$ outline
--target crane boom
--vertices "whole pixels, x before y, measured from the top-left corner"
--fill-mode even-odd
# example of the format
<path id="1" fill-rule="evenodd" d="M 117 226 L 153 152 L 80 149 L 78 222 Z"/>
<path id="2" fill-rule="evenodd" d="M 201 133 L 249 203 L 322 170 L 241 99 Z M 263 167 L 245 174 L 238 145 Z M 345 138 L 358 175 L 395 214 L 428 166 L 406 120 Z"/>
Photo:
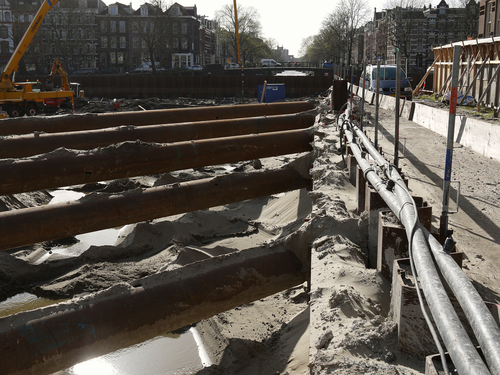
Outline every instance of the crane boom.
<path id="1" fill-rule="evenodd" d="M 4 91 L 13 89 L 13 83 L 11 79 L 11 74 L 17 71 L 21 58 L 23 57 L 47 13 L 53 6 L 59 2 L 59 0 L 45 0 L 29 26 L 20 42 L 17 46 L 2 73 L 0 85 L 0 90 Z"/>
<path id="2" fill-rule="evenodd" d="M 235 23 L 235 33 L 237 45 L 238 64 L 241 70 L 242 69 L 243 69 L 241 61 L 240 44 L 239 31 L 238 20 L 237 9 L 237 5 L 236 0 L 233 0 L 234 7 Z"/>

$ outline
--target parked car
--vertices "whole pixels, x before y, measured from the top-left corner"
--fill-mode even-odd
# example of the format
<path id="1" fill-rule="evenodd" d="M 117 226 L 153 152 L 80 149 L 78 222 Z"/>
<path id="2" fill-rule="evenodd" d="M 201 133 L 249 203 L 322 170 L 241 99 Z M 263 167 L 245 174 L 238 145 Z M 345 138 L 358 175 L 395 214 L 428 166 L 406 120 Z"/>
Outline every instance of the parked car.
<path id="1" fill-rule="evenodd" d="M 277 62 L 273 59 L 262 59 L 261 62 L 261 67 L 280 67 L 281 65 L 281 63 Z"/>
<path id="2" fill-rule="evenodd" d="M 386 95 L 395 96 L 396 89 L 397 65 L 380 65 L 380 88 L 379 92 Z M 365 88 L 376 93 L 377 79 L 377 65 L 368 65 L 362 73 L 360 77 L 359 85 L 363 88 L 363 77 L 365 80 Z M 400 71 L 400 96 L 405 97 L 410 100 L 412 99 L 412 88 L 409 80 L 402 68 Z"/>
<path id="3" fill-rule="evenodd" d="M 135 73 L 152 73 L 152 66 L 151 62 L 142 62 L 141 65 L 134 70 Z M 157 72 L 162 72 L 167 71 L 162 67 L 161 67 L 159 62 L 155 62 L 156 73 Z"/>
<path id="4" fill-rule="evenodd" d="M 203 70 L 203 67 L 199 65 L 193 65 L 191 66 L 190 66 L 186 69 L 191 70 L 196 70 L 200 71 Z"/>
<path id="5" fill-rule="evenodd" d="M 225 69 L 240 69 L 239 64 L 235 63 L 228 63 L 230 64 L 226 64 Z"/>
<path id="6" fill-rule="evenodd" d="M 72 75 L 87 75 L 94 74 L 98 73 L 97 69 L 91 68 L 83 68 L 78 70 L 77 70 L 72 73 Z"/>

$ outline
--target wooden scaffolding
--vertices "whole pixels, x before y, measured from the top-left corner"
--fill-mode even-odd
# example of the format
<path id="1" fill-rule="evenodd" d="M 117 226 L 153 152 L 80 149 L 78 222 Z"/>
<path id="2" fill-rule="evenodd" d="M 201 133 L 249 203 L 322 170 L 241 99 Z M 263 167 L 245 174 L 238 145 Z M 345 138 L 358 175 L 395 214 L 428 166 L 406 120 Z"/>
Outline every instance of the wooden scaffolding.
<path id="1" fill-rule="evenodd" d="M 423 85 L 428 75 L 433 73 L 433 93 L 437 98 L 447 93 L 450 89 L 454 46 L 461 46 L 461 56 L 459 82 L 458 90 L 464 97 L 458 101 L 459 106 L 467 96 L 471 96 L 477 101 L 478 111 L 480 106 L 484 106 L 497 110 L 500 106 L 500 86 L 498 83 L 498 74 L 500 70 L 500 37 L 489 38 L 463 41 L 433 48 L 435 58 L 433 63 L 413 92 L 414 96 L 420 93 Z"/>

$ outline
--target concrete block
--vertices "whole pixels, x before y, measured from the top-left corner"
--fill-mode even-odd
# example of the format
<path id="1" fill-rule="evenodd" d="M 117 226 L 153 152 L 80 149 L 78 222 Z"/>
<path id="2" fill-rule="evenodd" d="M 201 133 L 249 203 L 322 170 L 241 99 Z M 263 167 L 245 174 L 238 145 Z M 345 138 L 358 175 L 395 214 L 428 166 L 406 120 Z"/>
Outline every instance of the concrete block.
<path id="1" fill-rule="evenodd" d="M 438 352 L 433 340 L 430 332 L 421 310 L 410 266 L 409 259 L 399 259 L 394 261 L 392 285 L 391 308 L 393 320 L 398 324 L 398 346 L 401 351 L 416 358 L 423 358 Z M 452 304 L 457 312 L 460 320 L 475 345 L 477 344 L 469 324 L 454 295 L 449 290 L 448 295 Z M 461 268 L 463 253 L 458 251 L 450 254 Z M 427 304 L 424 302 L 428 313 L 432 321 L 432 316 L 427 308 Z"/>
<path id="2" fill-rule="evenodd" d="M 365 208 L 368 212 L 368 239 L 367 243 L 369 256 L 369 267 L 375 268 L 377 264 L 378 224 L 379 212 L 388 210 L 387 204 L 385 202 L 380 196 L 376 190 L 372 188 L 367 181 L 365 191 Z"/>
<path id="3" fill-rule="evenodd" d="M 362 169 L 358 166 L 357 165 L 356 172 L 356 181 L 357 203 L 357 213 L 359 214 L 365 210 L 366 188 L 366 182 Z"/>
<path id="4" fill-rule="evenodd" d="M 395 259 L 406 258 L 409 256 L 408 249 L 408 241 L 405 228 L 391 211 L 379 211 L 378 230 L 377 261 L 377 270 L 388 280 L 392 280 L 392 268 Z M 432 207 L 428 206 L 422 202 L 422 198 L 414 198 L 418 207 L 418 213 L 421 224 L 430 232 L 431 231 Z"/>
<path id="5" fill-rule="evenodd" d="M 454 137 L 455 141 L 483 155 L 494 159 L 500 162 L 500 126 L 488 122 L 473 118 L 469 118 L 462 116 L 456 116 L 455 123 L 455 132 Z M 448 111 L 441 109 L 430 107 L 420 103 L 415 103 L 415 109 L 412 121 L 445 137 L 447 136 L 448 122 L 449 115 Z"/>
<path id="6" fill-rule="evenodd" d="M 367 244 L 369 256 L 369 267 L 375 268 L 377 264 L 378 231 L 379 212 L 389 210 L 388 206 L 375 189 L 374 190 L 368 182 L 367 183 L 365 191 L 365 210 L 368 210 L 368 239 Z M 405 184 L 408 186 L 408 180 L 404 179 Z"/>
<path id="7" fill-rule="evenodd" d="M 352 155 L 347 155 L 347 167 L 349 175 L 349 179 L 352 185 L 356 186 L 357 175 L 357 171 L 358 165 L 356 158 Z"/>

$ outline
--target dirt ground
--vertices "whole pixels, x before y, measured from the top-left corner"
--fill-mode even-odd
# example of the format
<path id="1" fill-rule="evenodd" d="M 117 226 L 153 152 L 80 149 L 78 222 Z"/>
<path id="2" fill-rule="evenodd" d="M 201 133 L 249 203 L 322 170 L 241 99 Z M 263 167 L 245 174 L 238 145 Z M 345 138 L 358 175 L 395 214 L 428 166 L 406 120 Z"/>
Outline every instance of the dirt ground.
<path id="1" fill-rule="evenodd" d="M 402 354 L 397 347 L 397 327 L 390 317 L 390 283 L 373 270 L 366 267 L 366 222 L 356 212 L 355 190 L 349 182 L 340 152 L 339 133 L 326 107 L 318 102 L 317 112 L 323 115 L 315 130 L 315 161 L 311 170 L 314 181 L 313 191 L 296 191 L 127 226 L 122 229 L 114 246 L 92 246 L 77 257 L 51 253 L 51 249 L 75 243 L 74 237 L 0 253 L 0 300 L 24 291 L 55 299 L 88 294 L 121 282 L 128 282 L 199 259 L 200 254 L 218 254 L 270 243 L 292 244 L 297 241 L 306 241 L 312 245 L 312 262 L 325 268 L 311 276 L 312 290 L 305 284 L 218 315 L 195 325 L 207 347 L 211 363 L 197 374 L 419 374 L 424 372 L 424 361 Z M 449 219 L 458 248 L 465 253 L 464 270 L 486 301 L 500 303 L 500 233 L 498 229 L 500 189 L 500 164 L 457 144 L 454 150 L 453 179 L 461 181 L 460 210 Z M 408 121 L 400 120 L 400 135 L 404 150 L 400 164 L 413 193 L 424 198 L 433 208 L 434 226 L 439 220 L 446 139 Z M 294 160 L 301 155 L 287 155 L 280 157 L 171 173 L 73 188 L 87 194 L 110 193 L 226 174 L 233 171 L 251 171 L 278 167 Z M 1 197 L 0 208 L 4 210 L 44 204 L 51 198 L 47 192 Z M 393 158 L 394 115 L 381 109 L 379 140 L 387 158 Z M 119 110 L 165 108 L 200 104 L 188 99 L 165 103 L 154 99 L 142 102 L 120 102 Z M 365 105 L 365 131 L 373 139 L 373 107 Z M 104 101 L 92 107 L 97 111 L 109 111 L 110 101 Z M 220 103 L 206 102 L 202 105 L 214 105 Z"/>

